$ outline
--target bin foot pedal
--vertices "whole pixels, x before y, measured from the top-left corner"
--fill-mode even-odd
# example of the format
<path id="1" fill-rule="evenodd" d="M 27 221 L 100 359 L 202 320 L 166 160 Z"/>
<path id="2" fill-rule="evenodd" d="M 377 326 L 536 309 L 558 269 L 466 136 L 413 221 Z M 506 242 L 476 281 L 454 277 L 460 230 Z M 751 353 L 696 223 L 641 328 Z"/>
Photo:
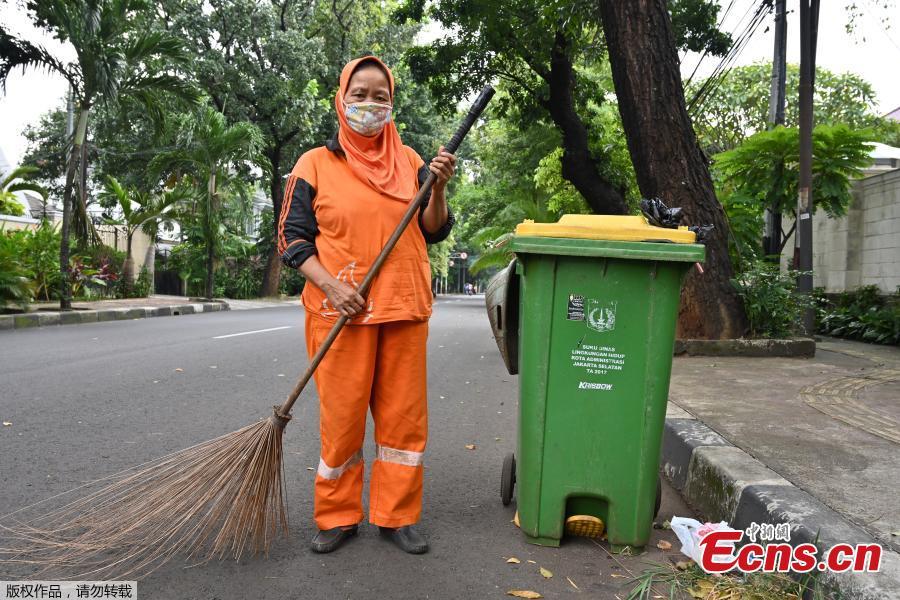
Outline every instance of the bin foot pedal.
<path id="1" fill-rule="evenodd" d="M 565 526 L 566 533 L 573 536 L 593 538 L 601 538 L 604 532 L 604 524 L 602 520 L 597 517 L 589 515 L 572 515 L 566 519 Z"/>

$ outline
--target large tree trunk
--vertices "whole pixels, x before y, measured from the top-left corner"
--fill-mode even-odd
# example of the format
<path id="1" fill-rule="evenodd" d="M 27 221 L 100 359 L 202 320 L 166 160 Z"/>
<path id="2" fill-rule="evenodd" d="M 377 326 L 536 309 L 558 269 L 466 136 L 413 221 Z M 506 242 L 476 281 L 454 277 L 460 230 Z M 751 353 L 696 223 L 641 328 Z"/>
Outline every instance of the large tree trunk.
<path id="1" fill-rule="evenodd" d="M 264 297 L 277 296 L 279 292 L 280 275 L 282 264 L 277 250 L 278 220 L 281 212 L 283 189 L 280 173 L 281 147 L 276 147 L 268 157 L 272 166 L 272 172 L 270 180 L 270 195 L 273 204 L 274 222 L 273 234 L 275 238 L 273 247 L 268 256 L 261 286 L 260 295 Z"/>
<path id="2" fill-rule="evenodd" d="M 733 275 L 727 244 L 729 229 L 723 208 L 716 198 L 706 159 L 699 146 L 686 110 L 675 42 L 665 0 L 633 0 L 629 1 L 601 0 L 600 9 L 618 103 L 630 153 L 642 195 L 647 198 L 660 197 L 669 205 L 683 207 L 689 224 L 716 226 L 708 241 L 704 275 L 693 271 L 687 278 L 682 297 L 678 333 L 679 337 L 716 339 L 742 336 L 746 331 L 747 325 L 743 306 L 730 282 Z"/>
<path id="3" fill-rule="evenodd" d="M 597 169 L 596 161 L 591 156 L 589 145 L 588 130 L 575 109 L 574 89 L 575 85 L 575 75 L 568 47 L 568 41 L 563 33 L 557 32 L 551 55 L 550 71 L 543 74 L 550 91 L 549 99 L 543 104 L 562 133 L 563 153 L 561 164 L 563 178 L 570 182 L 584 198 L 595 214 L 626 214 L 628 210 L 623 189 L 617 189 L 606 180 Z"/>

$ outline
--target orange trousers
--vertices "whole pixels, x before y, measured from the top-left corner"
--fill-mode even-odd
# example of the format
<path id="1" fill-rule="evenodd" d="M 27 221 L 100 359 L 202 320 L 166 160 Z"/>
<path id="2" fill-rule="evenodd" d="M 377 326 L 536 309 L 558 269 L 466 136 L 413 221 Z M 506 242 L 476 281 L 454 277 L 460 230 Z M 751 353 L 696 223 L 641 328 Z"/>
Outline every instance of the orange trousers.
<path id="1" fill-rule="evenodd" d="M 320 399 L 321 456 L 315 482 L 314 516 L 317 527 L 322 530 L 359 523 L 363 520 L 362 492 L 364 464 L 362 453 L 368 409 L 371 409 L 375 426 L 376 453 L 370 476 L 369 523 L 386 527 L 399 527 L 416 523 L 421 516 L 423 477 L 423 456 L 427 439 L 427 402 L 426 359 L 427 321 L 398 321 L 367 325 L 349 325 L 344 327 L 316 371 L 314 377 Z M 332 323 L 306 314 L 306 337 L 308 354 L 312 356 L 330 331 Z"/>

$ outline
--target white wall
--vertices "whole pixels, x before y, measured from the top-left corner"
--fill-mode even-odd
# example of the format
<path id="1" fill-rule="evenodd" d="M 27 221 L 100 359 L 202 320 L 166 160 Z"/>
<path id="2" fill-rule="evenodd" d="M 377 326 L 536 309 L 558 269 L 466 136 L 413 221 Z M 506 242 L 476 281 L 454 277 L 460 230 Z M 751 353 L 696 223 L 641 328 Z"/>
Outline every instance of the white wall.
<path id="1" fill-rule="evenodd" d="M 865 285 L 876 285 L 885 293 L 895 292 L 900 284 L 900 169 L 864 178 L 855 182 L 852 191 L 853 198 L 847 215 L 839 219 L 830 219 L 821 210 L 813 217 L 813 255 L 814 285 L 824 287 L 827 292 L 837 292 Z M 793 241 L 784 249 L 783 262 L 789 264 L 793 253 Z M 784 228 L 792 226 L 789 221 Z"/>

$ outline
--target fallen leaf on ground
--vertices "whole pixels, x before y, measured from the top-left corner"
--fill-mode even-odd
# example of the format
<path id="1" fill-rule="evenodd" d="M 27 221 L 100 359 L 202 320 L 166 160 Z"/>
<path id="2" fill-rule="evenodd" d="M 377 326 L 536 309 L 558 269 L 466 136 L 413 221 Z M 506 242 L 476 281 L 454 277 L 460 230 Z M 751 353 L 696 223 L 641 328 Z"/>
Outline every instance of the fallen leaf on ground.
<path id="1" fill-rule="evenodd" d="M 532 560 L 531 561 L 530 559 L 526 561 L 531 564 L 536 564 L 536 561 Z"/>
<path id="2" fill-rule="evenodd" d="M 475 444 L 468 444 L 465 447 L 466 449 L 471 450 L 477 449 Z"/>
<path id="3" fill-rule="evenodd" d="M 540 567 L 540 572 L 543 577 L 548 579 L 553 577 L 553 573 L 547 569 L 543 567 Z"/>
<path id="4" fill-rule="evenodd" d="M 581 589 L 568 577 L 566 577 L 567 581 L 576 589 Z"/>
<path id="5" fill-rule="evenodd" d="M 520 524 L 518 512 L 516 512 L 512 521 L 516 526 L 516 527 L 520 527 Z"/>
<path id="6" fill-rule="evenodd" d="M 181 368 L 174 368 L 175 372 L 183 372 L 183 369 Z"/>
<path id="7" fill-rule="evenodd" d="M 657 544 L 657 548 L 658 548 L 665 551 L 669 550 L 672 548 L 672 544 L 669 542 L 665 540 L 660 540 Z"/>
<path id="8" fill-rule="evenodd" d="M 662 523 L 661 528 L 663 529 L 670 530 L 671 528 L 671 522 L 668 520 L 666 520 Z"/>
<path id="9" fill-rule="evenodd" d="M 3 421 L 3 426 L 7 426 L 7 427 L 12 425 L 12 422 L 7 421 Z"/>
<path id="10" fill-rule="evenodd" d="M 533 599 L 539 599 L 544 597 L 541 594 L 530 590 L 510 590 L 506 592 L 507 595 L 516 597 L 520 598 Z"/>
<path id="11" fill-rule="evenodd" d="M 507 563 L 518 564 L 522 563 L 521 562 L 518 558 L 514 557 L 510 557 L 510 558 L 506 560 Z"/>
<path id="12" fill-rule="evenodd" d="M 719 598 L 718 594 L 713 594 L 715 587 L 715 583 L 706 579 L 701 579 L 696 582 L 696 588 L 689 588 L 688 593 L 694 598 L 709 600 L 713 598 Z"/>
<path id="13" fill-rule="evenodd" d="M 675 563 L 675 565 L 676 569 L 681 570 L 686 570 L 690 567 L 693 562 L 694 561 L 679 561 Z"/>

